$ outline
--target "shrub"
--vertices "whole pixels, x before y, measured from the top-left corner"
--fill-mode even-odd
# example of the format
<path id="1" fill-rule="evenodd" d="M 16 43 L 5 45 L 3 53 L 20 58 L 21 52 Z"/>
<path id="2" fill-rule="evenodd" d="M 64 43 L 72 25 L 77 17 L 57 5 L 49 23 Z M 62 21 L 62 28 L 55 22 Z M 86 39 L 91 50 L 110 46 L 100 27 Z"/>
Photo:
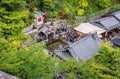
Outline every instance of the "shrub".
<path id="1" fill-rule="evenodd" d="M 80 16 L 84 14 L 85 13 L 84 9 L 79 9 L 77 13 L 78 16 Z"/>
<path id="2" fill-rule="evenodd" d="M 51 11 L 49 12 L 48 13 L 49 17 L 52 18 L 57 18 L 59 13 L 56 11 Z"/>
<path id="3" fill-rule="evenodd" d="M 70 12 L 69 8 L 64 8 L 64 11 L 65 15 L 68 15 Z"/>
<path id="4" fill-rule="evenodd" d="M 78 4 L 80 8 L 84 8 L 88 6 L 88 1 L 86 0 L 79 0 L 78 3 Z"/>
<path id="5" fill-rule="evenodd" d="M 111 6 L 111 0 L 98 0 L 97 2 L 96 0 L 96 5 L 99 7 L 103 9 Z"/>

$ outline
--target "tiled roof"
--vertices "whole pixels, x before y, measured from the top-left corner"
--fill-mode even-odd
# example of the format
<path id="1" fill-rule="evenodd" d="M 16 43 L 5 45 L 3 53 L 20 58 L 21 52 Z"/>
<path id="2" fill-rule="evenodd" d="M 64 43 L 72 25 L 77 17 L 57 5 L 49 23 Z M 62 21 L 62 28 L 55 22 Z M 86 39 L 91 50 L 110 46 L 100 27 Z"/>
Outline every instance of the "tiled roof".
<path id="1" fill-rule="evenodd" d="M 113 13 L 112 13 L 119 21 L 120 19 L 120 11 L 118 11 Z"/>
<path id="2" fill-rule="evenodd" d="M 96 53 L 99 49 L 100 45 L 99 47 L 99 44 L 101 41 L 99 37 L 98 37 L 96 33 L 94 34 L 90 34 L 73 43 L 69 45 L 68 45 L 67 49 L 73 58 L 75 58 L 77 60 L 86 60 L 92 58 L 94 53 Z M 68 52 L 64 52 L 60 50 L 62 49 L 57 49 L 57 51 L 55 51 L 55 54 L 66 60 L 71 56 L 69 56 L 67 54 L 67 56 L 64 54 Z"/>
<path id="3" fill-rule="evenodd" d="M 91 23 L 106 30 L 111 30 L 119 26 L 120 26 L 120 11 L 115 11 L 117 12 L 110 13 L 98 18 L 97 18 L 90 22 Z"/>
<path id="4" fill-rule="evenodd" d="M 13 76 L 6 73 L 0 71 L 0 79 L 20 79 L 18 78 Z"/>
<path id="5" fill-rule="evenodd" d="M 78 60 L 86 60 L 93 57 L 93 54 L 97 52 L 98 51 L 100 46 L 99 45 L 99 44 L 101 41 L 97 35 L 98 34 L 91 34 L 87 36 L 72 44 L 70 46 L 69 50 L 74 58 Z"/>

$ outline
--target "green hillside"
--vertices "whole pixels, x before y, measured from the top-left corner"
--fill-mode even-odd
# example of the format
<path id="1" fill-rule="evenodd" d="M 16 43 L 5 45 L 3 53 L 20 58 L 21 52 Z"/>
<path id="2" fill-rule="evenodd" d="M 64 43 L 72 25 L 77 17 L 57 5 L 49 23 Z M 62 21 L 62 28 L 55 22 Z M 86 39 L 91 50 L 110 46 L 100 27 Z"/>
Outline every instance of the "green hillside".
<path id="1" fill-rule="evenodd" d="M 76 15 L 81 16 L 85 15 L 98 11 L 109 7 L 115 5 L 119 4 L 120 2 L 119 0 L 42 0 L 43 2 L 43 4 L 42 5 L 46 6 L 47 6 L 47 3 L 51 2 L 51 4 L 49 4 L 49 8 L 47 7 L 41 7 L 43 8 L 39 7 L 41 6 L 40 4 L 37 3 L 36 5 L 40 5 L 37 7 L 37 9 L 44 11 L 48 11 L 50 13 L 57 14 L 55 15 L 60 14 L 58 13 L 62 10 L 64 11 L 66 16 L 68 15 L 69 17 L 72 13 L 72 15 Z M 52 15 L 51 17 L 53 17 Z"/>

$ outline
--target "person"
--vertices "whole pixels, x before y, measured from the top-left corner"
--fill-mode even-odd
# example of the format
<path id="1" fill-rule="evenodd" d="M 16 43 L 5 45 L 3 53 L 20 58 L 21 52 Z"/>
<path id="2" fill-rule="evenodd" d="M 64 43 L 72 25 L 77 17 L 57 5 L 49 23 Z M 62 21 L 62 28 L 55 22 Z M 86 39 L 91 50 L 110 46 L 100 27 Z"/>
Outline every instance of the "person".
<path id="1" fill-rule="evenodd" d="M 105 35 L 106 40 L 109 40 L 109 36 L 110 35 L 106 34 Z"/>
<path id="2" fill-rule="evenodd" d="M 104 37 L 100 34 L 98 34 L 98 37 L 101 39 Z"/>
<path id="3" fill-rule="evenodd" d="M 59 79 L 59 74 L 56 74 L 55 79 Z"/>
<path id="4" fill-rule="evenodd" d="M 104 43 L 105 41 L 105 39 L 103 35 L 102 34 L 98 34 L 98 36 Z"/>
<path id="5" fill-rule="evenodd" d="M 62 74 L 59 74 L 59 79 L 63 79 L 63 78 Z"/>

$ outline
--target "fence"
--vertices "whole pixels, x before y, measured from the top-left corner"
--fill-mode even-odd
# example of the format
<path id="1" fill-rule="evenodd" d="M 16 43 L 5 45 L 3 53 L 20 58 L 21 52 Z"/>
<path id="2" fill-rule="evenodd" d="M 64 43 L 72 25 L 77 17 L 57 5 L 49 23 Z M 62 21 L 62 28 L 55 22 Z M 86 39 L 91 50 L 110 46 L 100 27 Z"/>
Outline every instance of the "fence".
<path id="1" fill-rule="evenodd" d="M 120 5 L 112 6 L 108 8 L 88 15 L 86 16 L 81 16 L 79 17 L 79 16 L 75 16 L 75 21 L 76 23 L 87 22 L 101 16 L 106 14 L 110 12 L 113 12 L 113 11 L 120 10 Z M 116 9 L 115 8 L 116 8 Z M 113 10 L 112 9 L 113 9 Z M 115 9 L 115 10 L 114 10 Z"/>

